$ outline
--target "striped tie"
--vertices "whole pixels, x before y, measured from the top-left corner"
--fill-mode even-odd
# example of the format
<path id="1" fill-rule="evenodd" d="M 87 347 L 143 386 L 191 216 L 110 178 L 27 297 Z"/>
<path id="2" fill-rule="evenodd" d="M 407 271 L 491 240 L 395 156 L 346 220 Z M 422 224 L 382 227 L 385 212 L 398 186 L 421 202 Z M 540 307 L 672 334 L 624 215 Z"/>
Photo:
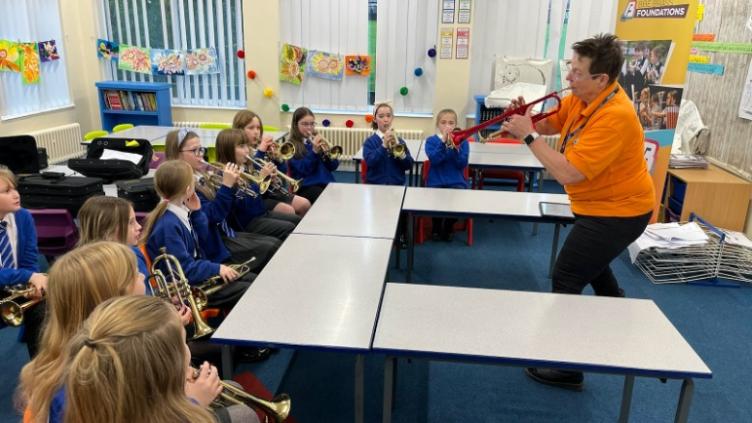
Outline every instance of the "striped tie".
<path id="1" fill-rule="evenodd" d="M 235 237 L 235 233 L 233 229 L 228 224 L 226 219 L 221 222 L 220 227 L 224 233 L 228 238 L 233 238 Z"/>
<path id="2" fill-rule="evenodd" d="M 7 230 L 8 221 L 0 221 L 0 267 L 5 269 L 10 268 L 16 268 L 16 264 L 14 260 L 11 246 L 10 241 Z"/>

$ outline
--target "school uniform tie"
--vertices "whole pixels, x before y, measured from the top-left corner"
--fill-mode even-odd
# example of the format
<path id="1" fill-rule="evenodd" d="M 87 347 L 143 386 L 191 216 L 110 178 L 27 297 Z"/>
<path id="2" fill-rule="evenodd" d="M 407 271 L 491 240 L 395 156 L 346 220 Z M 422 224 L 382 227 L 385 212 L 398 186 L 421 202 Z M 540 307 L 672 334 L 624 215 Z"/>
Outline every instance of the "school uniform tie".
<path id="1" fill-rule="evenodd" d="M 223 233 L 229 238 L 233 238 L 236 236 L 235 231 L 231 228 L 227 222 L 227 220 L 226 219 L 221 222 L 220 227 Z"/>
<path id="2" fill-rule="evenodd" d="M 201 258 L 202 256 L 198 237 L 196 232 L 189 217 L 188 222 L 190 229 L 189 229 L 194 241 L 193 258 Z"/>
<path id="3" fill-rule="evenodd" d="M 0 221 L 0 268 L 7 269 L 12 268 L 16 268 L 16 264 L 14 259 L 11 245 L 9 235 L 7 230 L 8 222 L 6 221 Z"/>

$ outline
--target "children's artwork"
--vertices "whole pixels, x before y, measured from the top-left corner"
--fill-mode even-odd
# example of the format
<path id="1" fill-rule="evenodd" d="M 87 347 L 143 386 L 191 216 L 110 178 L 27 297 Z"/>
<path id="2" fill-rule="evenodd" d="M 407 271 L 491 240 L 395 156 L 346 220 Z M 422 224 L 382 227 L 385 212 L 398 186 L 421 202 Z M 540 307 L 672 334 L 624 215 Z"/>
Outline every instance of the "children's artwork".
<path id="1" fill-rule="evenodd" d="M 19 52 L 18 45 L 14 42 L 7 40 L 0 40 L 0 71 L 11 72 L 21 72 L 21 56 Z"/>
<path id="2" fill-rule="evenodd" d="M 345 55 L 345 74 L 349 76 L 369 76 L 370 72 L 371 62 L 370 56 L 366 55 Z"/>
<path id="3" fill-rule="evenodd" d="M 182 75 L 185 71 L 185 52 L 179 50 L 161 49 L 151 49 L 151 55 L 152 73 L 155 75 Z"/>
<path id="4" fill-rule="evenodd" d="M 311 76 L 332 80 L 341 80 L 343 77 L 344 65 L 343 58 L 341 55 L 319 51 L 311 50 L 307 61 L 308 70 Z"/>
<path id="5" fill-rule="evenodd" d="M 41 62 L 47 62 L 60 59 L 55 40 L 49 40 L 49 41 L 38 42 L 39 57 L 40 55 Z"/>
<path id="6" fill-rule="evenodd" d="M 307 52 L 304 48 L 288 44 L 283 44 L 280 55 L 280 81 L 288 82 L 296 85 L 300 85 L 304 77 Z"/>
<path id="7" fill-rule="evenodd" d="M 202 48 L 198 49 L 188 50 L 185 57 L 185 74 L 189 75 L 202 74 L 212 74 L 219 73 L 217 54 L 215 48 Z"/>
<path id="8" fill-rule="evenodd" d="M 37 43 L 19 43 L 18 47 L 21 58 L 21 75 L 22 83 L 26 85 L 38 84 L 40 81 L 40 60 Z"/>
<path id="9" fill-rule="evenodd" d="M 118 69 L 142 73 L 150 74 L 151 72 L 150 49 L 125 44 L 121 44 L 119 47 Z"/>
<path id="10" fill-rule="evenodd" d="M 97 55 L 99 58 L 103 58 L 107 60 L 113 60 L 117 61 L 119 52 L 119 44 L 116 42 L 101 39 L 97 39 Z"/>

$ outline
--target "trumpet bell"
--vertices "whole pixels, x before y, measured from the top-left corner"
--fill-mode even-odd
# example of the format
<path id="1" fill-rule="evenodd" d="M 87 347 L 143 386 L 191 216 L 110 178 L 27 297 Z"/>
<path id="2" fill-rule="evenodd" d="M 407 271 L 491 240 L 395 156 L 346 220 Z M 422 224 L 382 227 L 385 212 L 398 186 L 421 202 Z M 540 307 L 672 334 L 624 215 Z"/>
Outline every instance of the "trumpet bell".
<path id="1" fill-rule="evenodd" d="M 341 156 L 343 153 L 343 148 L 340 146 L 336 145 L 331 147 L 327 153 L 328 157 L 332 160 L 338 160 Z"/>
<path id="2" fill-rule="evenodd" d="M 2 319 L 7 325 L 16 327 L 23 324 L 24 318 L 23 309 L 18 304 L 13 301 L 5 301 L 0 304 L 0 314 L 2 317 Z"/>
<path id="3" fill-rule="evenodd" d="M 279 151 L 277 155 L 277 158 L 282 161 L 287 161 L 291 159 L 295 155 L 296 151 L 294 144 L 288 141 L 286 141 L 279 146 Z"/>

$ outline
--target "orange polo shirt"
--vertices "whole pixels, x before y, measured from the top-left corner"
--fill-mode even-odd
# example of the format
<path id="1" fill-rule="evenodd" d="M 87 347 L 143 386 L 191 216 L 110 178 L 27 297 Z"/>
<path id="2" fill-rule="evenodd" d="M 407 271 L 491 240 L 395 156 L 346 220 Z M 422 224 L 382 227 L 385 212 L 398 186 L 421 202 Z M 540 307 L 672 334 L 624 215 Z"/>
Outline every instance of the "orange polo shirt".
<path id="1" fill-rule="evenodd" d="M 655 198 L 653 183 L 644 158 L 644 134 L 632 102 L 615 80 L 589 106 L 572 94 L 562 99 L 559 112 L 549 117 L 546 121 L 561 133 L 558 151 L 566 135 L 565 131 L 574 132 L 590 117 L 585 126 L 568 140 L 564 154 L 566 159 L 587 178 L 579 183 L 565 185 L 565 189 L 570 198 L 573 212 L 580 215 L 611 217 L 633 217 L 653 211 Z M 618 87 L 617 93 L 599 109 L 598 105 Z"/>

